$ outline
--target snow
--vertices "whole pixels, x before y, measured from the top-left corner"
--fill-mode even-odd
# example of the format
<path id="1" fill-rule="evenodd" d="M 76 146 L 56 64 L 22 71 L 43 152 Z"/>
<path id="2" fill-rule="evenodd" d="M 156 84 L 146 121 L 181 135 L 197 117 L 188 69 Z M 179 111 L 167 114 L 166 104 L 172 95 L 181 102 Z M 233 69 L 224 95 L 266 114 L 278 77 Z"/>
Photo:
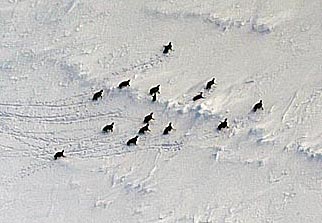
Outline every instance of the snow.
<path id="1" fill-rule="evenodd" d="M 322 196 L 322 130 L 320 125 L 322 118 L 321 56 L 322 40 L 320 1 L 312 0 L 308 3 L 299 0 L 285 1 L 266 1 L 170 0 L 158 1 L 98 0 L 94 2 L 82 0 L 55 1 L 43 0 L 19 1 L 0 1 L 0 32 L 2 36 L 0 44 L 0 177 L 0 222 L 210 222 L 321 222 Z M 143 118 L 153 111 L 155 120 L 150 123 L 151 132 L 139 136 L 137 146 L 126 146 L 126 141 L 135 136 L 143 125 Z M 161 93 L 152 103 L 149 89 L 159 84 Z M 227 117 L 229 128 L 217 132 L 217 125 Z M 264 109 L 252 114 L 251 109 L 262 98 Z M 167 55 L 162 54 L 163 46 L 171 41 L 174 49 Z M 118 83 L 131 78 L 130 88 L 117 89 Z M 104 134 L 101 128 L 115 121 L 114 131 Z M 217 82 L 210 91 L 204 89 L 207 82 L 215 77 Z M 161 134 L 170 121 L 175 129 L 168 135 Z M 103 98 L 93 102 L 92 95 L 103 88 Z M 65 158 L 53 160 L 54 153 L 65 149 Z M 202 91 L 205 98 L 194 102 L 192 98 Z"/>

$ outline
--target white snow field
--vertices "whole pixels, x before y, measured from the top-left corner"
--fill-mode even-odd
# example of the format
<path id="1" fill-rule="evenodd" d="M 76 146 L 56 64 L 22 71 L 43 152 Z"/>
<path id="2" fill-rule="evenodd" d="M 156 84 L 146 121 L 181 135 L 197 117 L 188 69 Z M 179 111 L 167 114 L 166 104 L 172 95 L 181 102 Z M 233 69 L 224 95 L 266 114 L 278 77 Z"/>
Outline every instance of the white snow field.
<path id="1" fill-rule="evenodd" d="M 147 223 L 266 222 L 322 222 L 322 4 L 320 0 L 243 0 L 0 0 L 0 192 L 0 223 L 65 223 L 136 222 Z M 139 137 L 137 146 L 126 146 L 127 140 L 135 136 L 143 125 L 143 117 L 153 111 L 155 119 L 150 124 L 151 131 Z M 150 88 L 160 84 L 161 92 L 153 104 L 148 93 Z M 102 134 L 101 128 L 115 121 L 114 133 Z M 208 92 L 204 88 L 206 83 L 215 76 L 217 85 Z M 171 41 L 174 49 L 167 55 L 162 54 L 163 46 Z M 104 89 L 103 99 L 92 102 L 93 93 Z M 262 98 L 264 109 L 254 113 L 250 110 Z M 161 133 L 170 121 L 176 130 L 167 135 Z M 217 131 L 218 124 L 226 118 L 230 128 Z M 117 85 L 128 78 L 131 86 L 120 90 Z M 204 92 L 205 99 L 193 102 L 191 98 L 200 92 Z M 65 150 L 65 158 L 54 160 L 54 153 Z"/>

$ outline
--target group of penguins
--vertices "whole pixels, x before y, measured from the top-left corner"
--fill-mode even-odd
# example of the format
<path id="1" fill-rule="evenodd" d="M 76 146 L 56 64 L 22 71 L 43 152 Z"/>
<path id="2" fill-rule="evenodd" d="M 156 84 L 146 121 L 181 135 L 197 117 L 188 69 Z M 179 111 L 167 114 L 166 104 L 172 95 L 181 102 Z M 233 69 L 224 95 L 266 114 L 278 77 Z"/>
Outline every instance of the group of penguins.
<path id="1" fill-rule="evenodd" d="M 154 120 L 153 116 L 153 112 L 151 112 L 151 113 L 145 116 L 143 122 L 146 125 L 139 129 L 138 133 L 139 135 L 144 134 L 149 131 L 151 131 L 149 128 L 149 122 L 152 120 Z M 105 126 L 102 130 L 104 132 L 113 132 L 114 122 L 113 122 L 110 124 Z M 171 121 L 165 129 L 164 128 L 163 135 L 167 135 L 172 130 L 174 130 L 173 126 L 172 128 L 172 124 Z M 127 145 L 129 146 L 133 144 L 134 145 L 136 145 L 137 141 L 137 140 L 139 136 L 138 135 L 133 138 L 132 138 L 127 141 Z"/>
<path id="2" fill-rule="evenodd" d="M 143 122 L 146 125 L 139 129 L 138 134 L 145 134 L 145 132 L 150 131 L 149 126 L 149 121 L 154 120 L 153 116 L 153 112 L 151 112 L 151 113 L 145 116 Z M 151 88 L 150 87 L 149 93 L 152 97 L 152 102 L 156 101 L 156 95 L 161 93 L 160 92 L 160 85 L 158 85 Z M 127 146 L 134 145 L 136 145 L 139 136 L 138 135 L 126 141 Z M 229 128 L 226 117 L 225 120 L 221 122 L 220 123 L 217 128 L 218 132 L 219 131 L 225 128 Z M 252 111 L 255 112 L 260 109 L 264 111 L 262 101 L 261 99 L 259 102 L 254 105 Z M 105 126 L 102 130 L 104 132 L 113 132 L 114 122 L 112 122 L 112 123 Z M 120 89 L 131 86 L 130 85 L 130 80 L 126 80 L 126 81 L 121 82 L 118 86 L 119 90 Z M 100 98 L 102 99 L 103 90 L 101 90 L 95 93 L 94 94 L 92 100 L 96 101 Z M 174 129 L 171 122 L 165 128 L 163 132 L 163 135 L 167 135 L 170 131 Z M 170 41 L 169 43 L 170 44 L 162 46 L 164 47 L 163 53 L 168 55 L 169 50 L 172 50 L 172 45 Z M 208 81 L 205 88 L 206 90 L 210 90 L 211 88 L 215 83 L 215 78 L 211 79 L 213 80 Z M 200 93 L 192 98 L 193 102 L 204 98 L 202 94 L 203 94 L 201 91 Z M 64 154 L 64 150 L 57 152 L 54 156 L 55 160 L 60 157 L 65 157 Z"/>
<path id="3" fill-rule="evenodd" d="M 149 128 L 149 121 L 154 120 L 153 116 L 153 112 L 151 112 L 151 113 L 145 116 L 143 120 L 144 125 L 143 127 L 139 129 L 138 134 L 144 134 L 149 131 L 151 131 Z M 152 98 L 155 98 L 157 93 L 160 94 L 160 85 L 158 85 L 153 87 L 149 90 L 149 94 L 155 97 Z M 102 130 L 104 132 L 113 132 L 114 122 L 112 122 L 112 123 L 105 126 Z M 170 122 L 166 128 L 164 129 L 163 134 L 165 135 L 169 134 L 170 131 L 174 129 L 171 122 Z M 133 145 L 131 144 L 136 145 L 137 141 L 137 140 L 139 136 L 138 135 L 128 140 L 127 143 L 128 146 Z M 101 91 L 94 93 L 92 100 L 95 101 L 102 97 L 103 90 L 99 90 Z M 130 86 L 129 82 L 131 81 L 129 80 L 121 82 L 118 86 L 118 88 L 121 89 L 125 87 L 129 87 Z M 151 100 L 153 101 L 157 100 L 155 99 L 156 100 Z"/>

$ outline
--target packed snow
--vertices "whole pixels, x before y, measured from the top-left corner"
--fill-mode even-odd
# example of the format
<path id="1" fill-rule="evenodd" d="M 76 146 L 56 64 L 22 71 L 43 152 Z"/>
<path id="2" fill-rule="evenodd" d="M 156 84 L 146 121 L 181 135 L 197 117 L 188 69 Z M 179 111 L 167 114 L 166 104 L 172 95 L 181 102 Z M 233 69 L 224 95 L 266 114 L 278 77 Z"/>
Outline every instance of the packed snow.
<path id="1" fill-rule="evenodd" d="M 78 0 L 1 0 L 0 5 L 0 90 L 0 177 L 0 222 L 56 223 L 97 222 L 176 222 L 180 223 L 231 222 L 321 222 L 322 216 L 322 64 L 322 25 L 321 2 L 317 0 L 306 1 L 296 0 L 283 1 L 239 0 L 98 0 L 94 1 Z M 139 135 L 137 145 L 126 146 L 127 141 L 137 135 L 145 116 L 152 112 L 155 119 L 150 122 L 151 132 Z M 154 103 L 148 89 L 159 84 L 161 89 Z M 102 133 L 102 127 L 114 122 L 114 132 Z M 162 54 L 163 46 L 171 42 L 174 49 L 167 54 Z M 262 99 L 264 110 L 252 111 L 252 107 Z M 103 96 L 96 101 L 92 101 L 93 94 L 103 88 Z M 229 127 L 218 131 L 217 127 L 226 117 Z M 167 135 L 161 134 L 170 121 L 174 129 Z M 120 89 L 116 86 L 130 78 L 130 86 Z M 215 83 L 210 90 L 205 90 L 206 83 L 215 77 Z M 65 156 L 54 160 L 55 153 L 63 150 Z M 191 100 L 202 91 L 204 97 L 196 101 Z"/>

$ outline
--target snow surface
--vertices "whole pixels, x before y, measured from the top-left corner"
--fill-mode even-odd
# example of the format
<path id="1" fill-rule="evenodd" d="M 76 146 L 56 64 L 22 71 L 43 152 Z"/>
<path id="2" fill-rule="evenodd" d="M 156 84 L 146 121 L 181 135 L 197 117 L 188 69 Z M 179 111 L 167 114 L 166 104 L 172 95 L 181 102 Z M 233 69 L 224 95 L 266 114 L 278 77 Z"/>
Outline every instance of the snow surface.
<path id="1" fill-rule="evenodd" d="M 1 0 L 0 5 L 0 90 L 0 177 L 0 222 L 87 222 L 204 222 L 321 222 L 322 216 L 322 121 L 322 25 L 321 2 L 317 0 L 262 1 L 212 0 L 95 0 Z M 150 123 L 151 132 L 139 137 L 137 146 L 126 146 L 126 141 L 136 135 L 145 115 L 154 112 L 155 120 Z M 193 102 L 192 97 L 200 92 L 214 76 L 217 86 L 205 94 L 205 99 Z M 157 102 L 152 103 L 147 90 L 158 83 L 162 86 Z M 265 110 L 255 114 L 250 112 L 253 105 L 262 98 Z M 218 132 L 215 128 L 224 118 L 228 118 L 229 129 Z M 105 134 L 101 132 L 102 127 L 115 121 L 115 132 Z M 173 51 L 168 55 L 162 55 L 162 45 L 173 42 Z M 92 103 L 93 92 L 104 89 L 103 99 Z M 122 81 L 131 79 L 131 87 L 121 90 L 115 87 Z M 170 121 L 176 130 L 165 137 L 162 132 Z M 52 156 L 63 148 L 67 157 L 55 161 Z"/>

